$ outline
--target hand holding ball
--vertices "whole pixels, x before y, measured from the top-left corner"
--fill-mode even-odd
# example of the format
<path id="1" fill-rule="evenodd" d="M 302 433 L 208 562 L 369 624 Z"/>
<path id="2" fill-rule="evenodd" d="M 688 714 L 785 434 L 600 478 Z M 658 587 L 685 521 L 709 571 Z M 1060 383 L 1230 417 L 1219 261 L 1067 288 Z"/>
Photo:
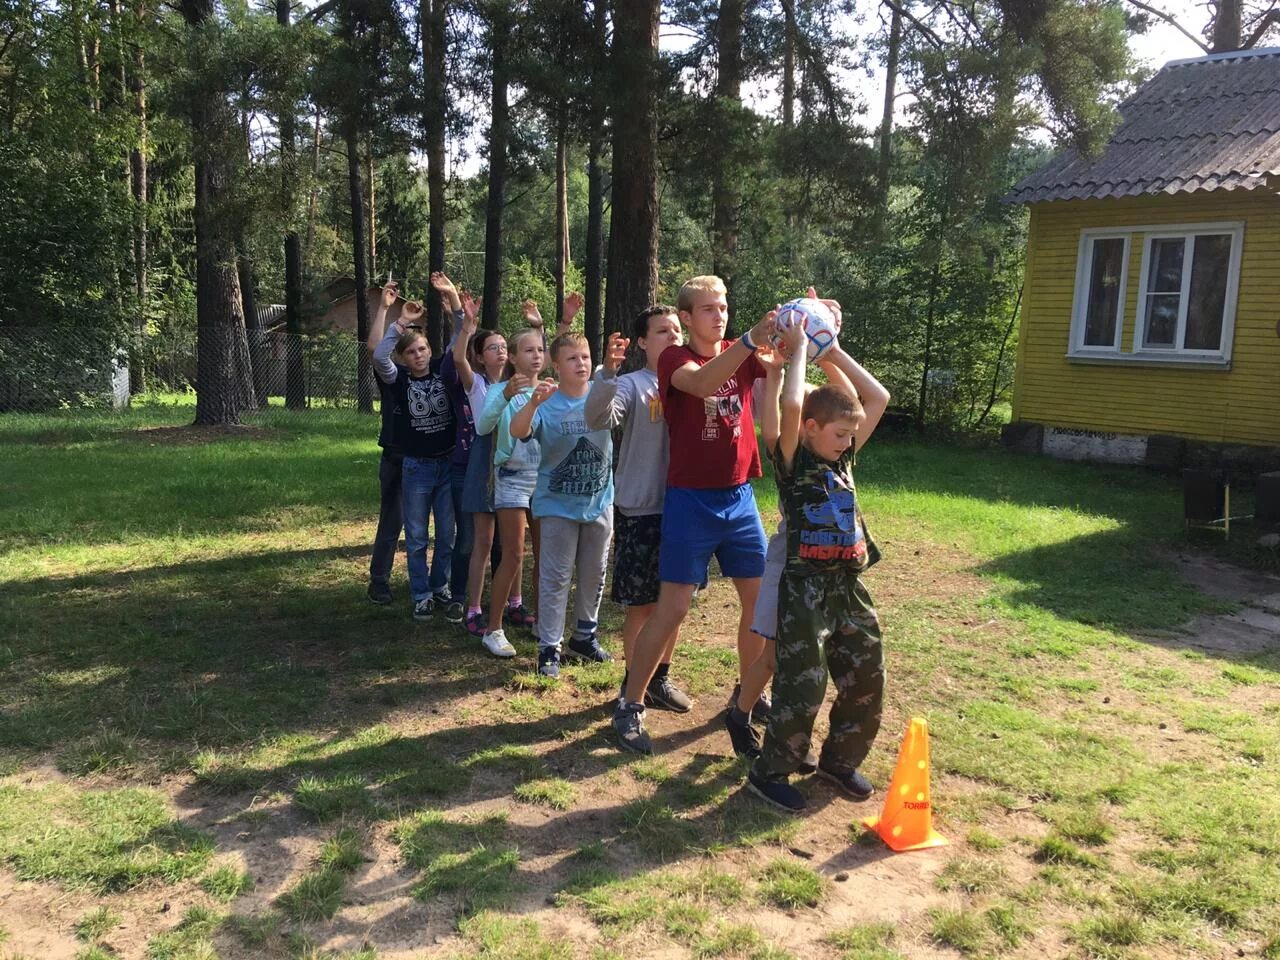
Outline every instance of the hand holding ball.
<path id="1" fill-rule="evenodd" d="M 775 330 L 770 339 L 775 349 L 781 349 L 783 344 L 781 331 L 797 325 L 804 329 L 809 363 L 816 361 L 826 354 L 837 342 L 838 334 L 834 313 L 823 303 L 815 298 L 800 298 L 788 302 L 779 308 L 774 318 Z"/>

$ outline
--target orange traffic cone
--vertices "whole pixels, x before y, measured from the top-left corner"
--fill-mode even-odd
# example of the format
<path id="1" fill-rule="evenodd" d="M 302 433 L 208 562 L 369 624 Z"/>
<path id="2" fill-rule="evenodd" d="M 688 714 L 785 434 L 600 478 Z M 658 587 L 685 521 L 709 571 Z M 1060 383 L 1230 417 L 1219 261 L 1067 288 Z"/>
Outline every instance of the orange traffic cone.
<path id="1" fill-rule="evenodd" d="M 871 817 L 861 820 L 864 826 L 875 831 L 892 850 L 901 852 L 945 845 L 949 842 L 932 829 L 929 789 L 930 780 L 927 720 L 914 716 L 908 727 L 880 817 Z"/>

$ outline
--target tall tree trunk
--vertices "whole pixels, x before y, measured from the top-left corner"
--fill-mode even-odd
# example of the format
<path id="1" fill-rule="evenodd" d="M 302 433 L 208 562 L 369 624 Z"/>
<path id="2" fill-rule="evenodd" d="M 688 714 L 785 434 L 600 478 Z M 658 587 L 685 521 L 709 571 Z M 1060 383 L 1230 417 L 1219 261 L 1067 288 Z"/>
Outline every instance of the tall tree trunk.
<path id="1" fill-rule="evenodd" d="M 896 6 L 892 11 L 885 72 L 885 90 L 882 118 L 879 131 L 879 156 L 877 170 L 877 191 L 874 233 L 877 239 L 882 239 L 890 185 L 891 167 L 891 143 L 896 84 L 899 64 L 902 30 L 900 10 Z"/>
<path id="2" fill-rule="evenodd" d="M 568 132 L 565 106 L 561 104 L 557 127 L 556 176 L 556 250 L 553 271 L 556 288 L 556 321 L 558 326 L 563 320 L 564 312 L 564 300 L 567 294 L 566 275 L 569 256 L 567 188 L 567 144 Z"/>
<path id="3" fill-rule="evenodd" d="M 730 325 L 735 313 L 734 278 L 738 239 L 737 217 L 739 198 L 731 165 L 734 152 L 733 135 L 729 135 L 727 143 L 722 140 L 723 149 L 717 151 L 712 187 L 713 213 L 712 238 L 713 272 L 723 279 L 729 291 Z M 714 94 L 720 122 L 731 130 L 736 129 L 736 115 L 741 105 L 742 59 L 742 40 L 745 0 L 721 0 L 717 22 L 718 69 Z"/>
<path id="4" fill-rule="evenodd" d="M 593 84 L 592 90 L 588 147 L 588 207 L 585 274 L 584 331 L 595 363 L 602 359 L 602 307 L 604 252 L 603 229 L 603 209 L 604 181 L 601 159 L 604 143 L 605 84 Z M 607 61 L 606 29 L 607 7 L 605 0 L 594 0 L 593 15 L 593 50 L 598 71 L 596 76 L 603 76 Z"/>
<path id="5" fill-rule="evenodd" d="M 1211 53 L 1219 53 L 1232 52 L 1240 49 L 1242 45 L 1242 0 L 1217 0 L 1212 35 Z"/>
<path id="6" fill-rule="evenodd" d="M 658 224 L 656 78 L 660 0 L 617 0 L 614 16 L 614 38 L 611 59 L 615 85 L 612 192 L 605 333 L 626 330 L 632 317 L 655 301 L 658 282 Z"/>
<path id="7" fill-rule="evenodd" d="M 314 114 L 312 145 L 312 177 L 308 200 L 307 213 L 307 232 L 305 246 L 305 250 L 308 257 L 313 249 L 319 184 L 321 129 L 321 113 L 320 108 L 317 104 Z"/>
<path id="8" fill-rule="evenodd" d="M 373 159 L 373 146 L 371 136 L 366 143 L 365 170 L 365 176 L 368 186 L 368 272 L 371 277 L 376 277 L 378 273 L 377 252 L 377 230 L 375 184 L 375 167 Z"/>
<path id="9" fill-rule="evenodd" d="M 510 19 L 505 0 L 496 0 L 490 5 L 492 72 L 491 121 L 488 149 L 488 192 L 486 208 L 485 255 L 482 312 L 482 326 L 497 330 L 502 287 L 502 230 L 505 199 L 508 129 L 509 124 L 507 46 L 510 33 Z"/>
<path id="10" fill-rule="evenodd" d="M 420 0 L 420 31 L 422 38 L 425 85 L 423 111 L 423 125 L 427 158 L 429 224 L 428 233 L 428 265 L 431 272 L 444 271 L 445 261 L 445 127 L 447 111 L 447 89 L 445 84 L 446 30 L 447 0 Z M 439 297 L 429 296 L 427 300 L 428 340 L 434 354 L 440 354 L 445 343 L 443 310 Z"/>
<path id="11" fill-rule="evenodd" d="M 296 228 L 297 143 L 295 103 L 284 104 L 279 120 L 281 155 L 281 200 L 288 224 L 284 238 L 286 359 L 285 404 L 287 409 L 300 410 L 306 406 L 305 377 L 301 345 L 302 258 L 301 241 Z M 279 25 L 287 28 L 290 24 L 291 0 L 276 0 L 276 18 Z"/>
<path id="12" fill-rule="evenodd" d="M 368 294 L 369 285 L 366 251 L 364 199 L 359 151 L 359 139 L 354 121 L 349 119 L 346 124 L 346 143 L 356 296 L 357 318 L 357 399 L 359 412 L 373 413 L 373 391 L 371 357 L 365 347 L 369 329 Z"/>
<path id="13" fill-rule="evenodd" d="M 195 207 L 197 323 L 196 424 L 236 424 L 242 411 L 255 405 L 238 277 L 233 226 L 228 222 L 225 206 L 233 182 L 233 146 L 239 139 L 237 120 L 224 90 L 203 76 L 191 100 L 192 141 L 195 171 Z M 199 62 L 197 47 L 206 40 L 201 35 L 215 16 L 213 0 L 182 0 L 180 9 L 188 25 L 188 49 L 193 67 Z"/>
<path id="14" fill-rule="evenodd" d="M 784 19 L 784 42 L 782 100 L 782 119 L 785 142 L 790 147 L 790 135 L 794 129 L 795 81 L 795 59 L 797 32 L 795 9 L 795 0 L 782 0 Z M 793 195 L 787 190 L 786 197 L 785 222 L 787 230 L 788 258 L 793 268 L 797 266 L 795 243 L 797 220 L 795 212 Z"/>
<path id="15" fill-rule="evenodd" d="M 938 296 L 941 278 L 943 246 L 946 230 L 947 216 L 945 210 L 937 228 L 937 234 L 934 240 L 933 263 L 928 287 L 925 323 L 925 339 L 915 424 L 917 429 L 922 431 L 925 427 L 930 376 L 933 362 L 933 349 L 938 307 Z"/>
<path id="16" fill-rule="evenodd" d="M 132 203 L 132 247 L 134 266 L 134 310 L 133 329 L 136 355 L 140 361 L 130 364 L 130 392 L 136 394 L 146 390 L 146 367 L 140 360 L 146 336 L 149 293 L 148 258 L 148 211 L 149 197 L 147 151 L 148 141 L 147 90 L 145 50 L 142 37 L 146 14 L 145 0 L 135 0 L 133 14 L 137 33 L 133 47 L 133 68 L 130 84 L 136 128 L 130 156 Z"/>
<path id="17" fill-rule="evenodd" d="M 256 278 L 252 260 L 242 237 L 238 243 L 237 270 L 247 337 L 250 353 L 251 366 L 256 402 L 259 408 L 266 408 L 269 386 L 267 374 L 268 354 L 262 325 L 256 301 Z"/>

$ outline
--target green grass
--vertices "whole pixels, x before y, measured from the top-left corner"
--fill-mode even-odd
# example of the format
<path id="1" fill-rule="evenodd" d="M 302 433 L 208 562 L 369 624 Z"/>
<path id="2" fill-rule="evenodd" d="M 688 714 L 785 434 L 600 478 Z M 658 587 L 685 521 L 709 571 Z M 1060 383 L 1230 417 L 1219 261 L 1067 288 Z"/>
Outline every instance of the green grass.
<path id="1" fill-rule="evenodd" d="M 817 906 L 827 891 L 830 882 L 811 869 L 787 860 L 776 860 L 766 868 L 761 878 L 760 893 L 765 901 L 786 909 Z"/>
<path id="2" fill-rule="evenodd" d="M 567 781 L 560 778 L 547 778 L 518 784 L 514 791 L 515 798 L 522 803 L 547 806 L 559 810 L 568 810 L 573 806 L 577 796 L 576 788 Z"/>
<path id="3" fill-rule="evenodd" d="M 103 892 L 124 891 L 150 881 L 177 882 L 197 875 L 206 868 L 213 851 L 213 841 L 205 834 L 174 819 L 165 801 L 156 793 L 138 788 L 78 791 L 64 785 L 33 788 L 0 785 L 0 858 L 7 862 L 20 879 L 47 881 Z"/>
<path id="4" fill-rule="evenodd" d="M 816 848 L 816 867 L 855 838 L 808 820 L 785 819 L 742 794 L 743 768 L 725 756 L 718 728 L 681 724 L 658 757 L 619 759 L 608 744 L 607 701 L 621 665 L 567 669 L 558 685 L 535 676 L 525 634 L 515 664 L 490 660 L 462 631 L 408 619 L 402 579 L 392 609 L 368 605 L 361 591 L 374 515 L 375 423 L 347 411 L 266 412 L 248 429 L 194 440 L 179 429 L 190 407 L 149 407 L 123 415 L 0 416 L 4 498 L 23 507 L 0 513 L 0 860 L 20 879 L 97 896 L 145 886 L 161 899 L 172 890 L 235 903 L 247 879 L 173 811 L 213 806 L 237 811 L 217 829 L 259 837 L 296 823 L 287 844 L 353 830 L 290 882 L 278 910 L 186 925 L 183 949 L 198 955 L 209 938 L 260 953 L 297 919 L 339 909 L 373 835 L 392 835 L 419 897 L 474 929 L 443 948 L 459 956 L 589 955 L 519 921 L 536 863 L 546 865 L 563 905 L 599 927 L 598 958 L 634 952 L 619 938 L 639 929 L 692 955 L 781 956 L 775 926 L 800 923 L 819 875 L 780 882 L 759 872 L 793 844 Z M 883 617 L 891 666 L 885 729 L 867 761 L 868 776 L 887 785 L 904 719 L 918 713 L 931 722 L 935 826 L 956 843 L 937 881 L 965 906 L 956 915 L 906 918 L 897 941 L 870 935 L 829 945 L 844 957 L 889 957 L 921 933 L 982 956 L 1022 950 L 1040 926 L 1082 956 L 1160 951 L 1189 959 L 1214 946 L 1280 950 L 1280 774 L 1280 655 L 1206 651 L 1177 629 L 1194 616 L 1228 609 L 1182 582 L 1171 558 L 1184 550 L 1178 482 L 1133 469 L 1095 467 L 884 437 L 859 456 L 859 494 L 886 560 L 866 577 Z M 703 705 L 718 703 L 736 672 L 732 644 L 700 641 L 727 628 L 729 590 L 718 584 L 694 604 L 674 672 Z M 722 918 L 728 881 L 763 919 L 759 929 Z M 601 629 L 615 651 L 620 611 L 605 602 Z M 1142 944 L 1123 944 L 1125 913 L 1143 916 Z M 533 828 L 547 816 L 524 805 L 548 805 L 571 833 Z M 290 956 L 322 956 L 305 929 L 291 943 Z M 141 919 L 146 935 L 170 936 L 171 916 Z M 516 796 L 510 823 L 456 809 L 500 809 Z M 767 477 L 757 488 L 766 511 L 776 502 Z M 146 785 L 174 791 L 173 807 Z"/>
<path id="5" fill-rule="evenodd" d="M 296 884 L 277 899 L 277 904 L 285 915 L 297 921 L 330 920 L 341 906 L 349 875 L 356 871 L 364 861 L 361 835 L 355 828 L 343 827 L 323 844 L 315 865 Z"/>
<path id="6" fill-rule="evenodd" d="M 75 925 L 75 932 L 78 939 L 90 943 L 94 943 L 100 940 L 120 922 L 121 915 L 104 906 L 92 910 L 80 918 Z"/>
<path id="7" fill-rule="evenodd" d="M 219 960 L 212 938 L 227 918 L 203 907 L 190 907 L 177 926 L 170 932 L 153 937 L 147 943 L 146 954 L 147 960 Z"/>
<path id="8" fill-rule="evenodd" d="M 200 881 L 201 888 L 218 900 L 224 903 L 229 903 L 241 895 L 253 889 L 254 881 L 250 875 L 230 865 L 223 865 L 208 872 Z"/>
<path id="9" fill-rule="evenodd" d="M 895 927 L 889 923 L 879 922 L 877 923 L 864 923 L 832 932 L 824 937 L 825 942 L 840 951 L 841 960 L 902 960 L 902 955 L 891 948 L 895 935 Z"/>

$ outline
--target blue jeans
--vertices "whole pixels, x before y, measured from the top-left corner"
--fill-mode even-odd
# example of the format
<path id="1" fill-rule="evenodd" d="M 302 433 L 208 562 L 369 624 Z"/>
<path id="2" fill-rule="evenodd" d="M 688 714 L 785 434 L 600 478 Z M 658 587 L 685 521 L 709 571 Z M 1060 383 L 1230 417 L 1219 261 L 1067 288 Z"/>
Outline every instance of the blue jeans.
<path id="1" fill-rule="evenodd" d="M 474 539 L 474 518 L 472 514 L 462 510 L 462 500 L 469 465 L 454 463 L 451 469 L 451 496 L 456 525 L 456 535 L 453 546 L 451 565 L 450 588 L 453 599 L 465 601 L 470 561 Z"/>
<path id="2" fill-rule="evenodd" d="M 451 467 L 448 457 L 425 459 L 406 456 L 403 462 L 402 490 L 407 562 L 412 597 L 415 603 L 434 594 L 445 591 L 448 583 L 455 532 L 455 523 L 450 479 Z M 426 560 L 429 519 L 432 515 L 435 521 L 436 540 L 429 579 Z"/>

